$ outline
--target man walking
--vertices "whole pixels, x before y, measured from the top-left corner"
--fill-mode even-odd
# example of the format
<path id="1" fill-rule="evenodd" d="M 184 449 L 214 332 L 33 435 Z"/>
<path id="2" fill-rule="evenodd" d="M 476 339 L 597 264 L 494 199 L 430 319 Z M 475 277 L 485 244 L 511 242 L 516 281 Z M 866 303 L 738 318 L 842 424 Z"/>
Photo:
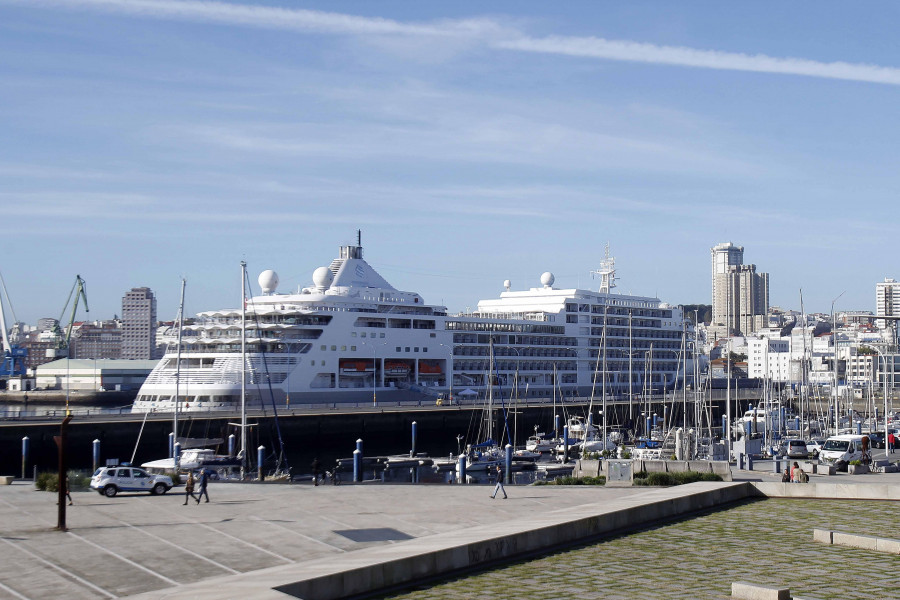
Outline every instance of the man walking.
<path id="1" fill-rule="evenodd" d="M 496 484 L 491 498 L 494 499 L 499 491 L 503 493 L 503 498 L 507 500 L 507 495 L 503 486 L 503 477 L 504 473 L 499 463 L 496 467 Z"/>
<path id="2" fill-rule="evenodd" d="M 311 466 L 313 473 L 313 479 L 315 486 L 319 485 L 320 464 L 317 457 L 315 457 L 311 464 Z"/>
<path id="3" fill-rule="evenodd" d="M 207 490 L 208 480 L 208 474 L 206 469 L 201 469 L 200 473 L 199 488 L 196 500 L 199 505 L 201 497 L 205 496 L 207 504 L 209 502 L 209 498 Z"/>
<path id="4" fill-rule="evenodd" d="M 188 505 L 188 497 L 196 499 L 193 494 L 195 481 L 194 482 L 194 478 L 193 471 L 189 471 L 185 484 L 185 500 L 183 505 Z"/>

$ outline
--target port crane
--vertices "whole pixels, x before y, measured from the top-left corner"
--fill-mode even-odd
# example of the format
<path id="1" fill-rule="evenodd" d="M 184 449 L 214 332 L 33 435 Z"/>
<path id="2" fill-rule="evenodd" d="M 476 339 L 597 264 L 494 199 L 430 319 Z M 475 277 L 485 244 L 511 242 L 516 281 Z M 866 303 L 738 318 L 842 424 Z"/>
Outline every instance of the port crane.
<path id="1" fill-rule="evenodd" d="M 2 330 L 2 341 L 3 359 L 0 365 L 0 378 L 7 379 L 10 377 L 22 376 L 26 374 L 25 360 L 27 356 L 27 350 L 11 343 L 10 341 L 3 308 L 3 297 L 5 297 L 15 322 L 15 316 L 9 296 L 1 274 L 0 277 L 0 290 L 2 290 L 2 294 L 0 294 L 0 330 Z"/>
<path id="2" fill-rule="evenodd" d="M 79 300 L 83 300 L 85 312 L 89 312 L 88 303 L 85 287 L 85 281 L 77 274 L 76 279 L 74 283 L 55 329 L 58 339 L 57 349 L 47 349 L 47 356 L 60 358 L 68 356 L 69 345 Z M 74 297 L 71 313 L 64 334 L 58 323 L 62 323 L 65 316 L 66 310 Z"/>

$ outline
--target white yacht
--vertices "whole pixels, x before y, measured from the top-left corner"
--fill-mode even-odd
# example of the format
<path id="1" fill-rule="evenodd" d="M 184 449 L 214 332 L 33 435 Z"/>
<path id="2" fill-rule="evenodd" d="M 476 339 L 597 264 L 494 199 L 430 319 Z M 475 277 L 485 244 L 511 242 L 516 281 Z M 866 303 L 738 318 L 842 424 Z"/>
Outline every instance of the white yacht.
<path id="1" fill-rule="evenodd" d="M 682 310 L 650 297 L 614 294 L 614 261 L 607 255 L 600 272 L 600 291 L 555 288 L 552 273 L 542 274 L 539 287 L 514 291 L 507 280 L 499 298 L 479 301 L 475 312 L 451 315 L 444 306 L 428 305 L 418 293 L 396 290 L 365 261 L 359 238 L 356 245 L 341 246 L 338 258 L 312 273 L 312 285 L 287 294 L 278 291 L 278 274 L 267 269 L 258 278 L 262 293 L 244 300 L 245 307 L 201 312 L 195 322 L 183 327 L 180 361 L 174 343 L 146 380 L 133 404 L 133 412 L 174 411 L 177 373 L 179 411 L 233 410 L 240 407 L 243 366 L 247 407 L 418 400 L 434 402 L 438 397 L 455 402 L 454 391 L 468 400 L 485 395 L 488 386 L 489 344 L 494 346 L 494 394 L 508 395 L 518 377 L 519 397 L 588 396 L 600 389 L 605 369 L 606 393 L 617 394 L 672 388 L 685 372 L 680 353 L 686 331 Z"/>

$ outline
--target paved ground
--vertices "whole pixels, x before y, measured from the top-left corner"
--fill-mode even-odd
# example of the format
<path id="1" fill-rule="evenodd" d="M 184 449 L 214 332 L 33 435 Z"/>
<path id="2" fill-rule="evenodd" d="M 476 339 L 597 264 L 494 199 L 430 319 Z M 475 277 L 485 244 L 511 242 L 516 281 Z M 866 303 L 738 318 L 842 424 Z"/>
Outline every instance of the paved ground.
<path id="1" fill-rule="evenodd" d="M 196 581 L 350 552 L 366 547 L 527 516 L 536 511 L 552 511 L 636 493 L 642 489 L 566 488 L 554 486 L 509 487 L 509 500 L 491 500 L 489 486 L 368 484 L 314 487 L 310 484 L 210 484 L 211 503 L 182 505 L 185 496 L 171 493 L 161 497 L 122 494 L 110 499 L 93 492 L 73 493 L 75 505 L 67 508 L 68 533 L 53 531 L 57 521 L 56 494 L 35 491 L 30 482 L 17 482 L 0 490 L 0 598 L 111 598 L 147 592 Z"/>
<path id="2" fill-rule="evenodd" d="M 75 506 L 68 508 L 69 532 L 56 532 L 56 494 L 35 491 L 29 481 L 0 488 L 0 598 L 112 598 L 168 589 L 206 579 L 212 589 L 225 576 L 351 553 L 360 549 L 513 520 L 526 520 L 531 516 L 644 493 L 645 488 L 560 487 L 509 487 L 510 500 L 489 499 L 490 486 L 365 484 L 314 487 L 310 484 L 211 484 L 211 503 L 183 505 L 183 495 L 121 495 L 111 500 L 93 492 L 74 493 Z M 478 596 L 530 599 L 580 595 L 587 597 L 721 598 L 721 585 L 755 576 L 778 583 L 786 580 L 770 578 L 793 569 L 822 585 L 797 588 L 815 597 L 856 598 L 860 593 L 829 596 L 820 589 L 860 589 L 853 586 L 898 579 L 900 557 L 875 556 L 850 549 L 831 549 L 811 545 L 813 526 L 900 537 L 896 503 L 768 500 L 624 537 L 583 549 L 477 576 L 410 594 L 410 598 L 463 598 Z M 900 483 L 900 474 L 841 475 L 828 479 L 843 483 Z M 778 480 L 774 473 L 736 472 L 736 478 Z M 824 554 L 831 557 L 824 564 L 816 561 Z M 724 570 L 724 563 L 740 568 Z M 888 597 L 865 593 L 866 598 Z"/>

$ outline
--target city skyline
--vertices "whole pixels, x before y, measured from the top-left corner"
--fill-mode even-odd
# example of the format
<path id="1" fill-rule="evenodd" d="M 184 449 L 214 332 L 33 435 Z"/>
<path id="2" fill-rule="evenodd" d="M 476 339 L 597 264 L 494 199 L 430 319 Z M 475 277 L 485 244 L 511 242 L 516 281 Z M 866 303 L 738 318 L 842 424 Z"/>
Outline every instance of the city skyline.
<path id="1" fill-rule="evenodd" d="M 532 2 L 483 4 L 309 3 L 87 0 L 0 0 L 0 128 L 0 208 L 4 217 L 2 272 L 19 321 L 59 316 L 76 274 L 85 278 L 91 311 L 77 320 L 111 319 L 127 289 L 146 285 L 156 293 L 159 320 L 171 320 L 177 312 L 181 277 L 188 279 L 184 314 L 239 305 L 239 261 L 247 260 L 251 283 L 266 268 L 279 272 L 281 292 L 310 284 L 313 269 L 325 265 L 361 230 L 365 257 L 392 285 L 459 312 L 500 293 L 507 278 L 515 290 L 538 286 L 542 271 L 554 272 L 557 287 L 598 289 L 589 272 L 600 265 L 608 241 L 617 260 L 619 293 L 654 296 L 673 304 L 710 303 L 709 248 L 729 241 L 747 248 L 748 260 L 770 275 L 770 304 L 799 310 L 802 287 L 806 312 L 842 311 L 875 309 L 875 285 L 896 274 L 889 249 L 893 230 L 897 124 L 891 120 L 900 84 L 891 26 L 900 10 L 891 3 L 871 3 L 865 12 L 826 2 L 814 14 L 801 5 L 573 4 L 559 8 Z"/>

